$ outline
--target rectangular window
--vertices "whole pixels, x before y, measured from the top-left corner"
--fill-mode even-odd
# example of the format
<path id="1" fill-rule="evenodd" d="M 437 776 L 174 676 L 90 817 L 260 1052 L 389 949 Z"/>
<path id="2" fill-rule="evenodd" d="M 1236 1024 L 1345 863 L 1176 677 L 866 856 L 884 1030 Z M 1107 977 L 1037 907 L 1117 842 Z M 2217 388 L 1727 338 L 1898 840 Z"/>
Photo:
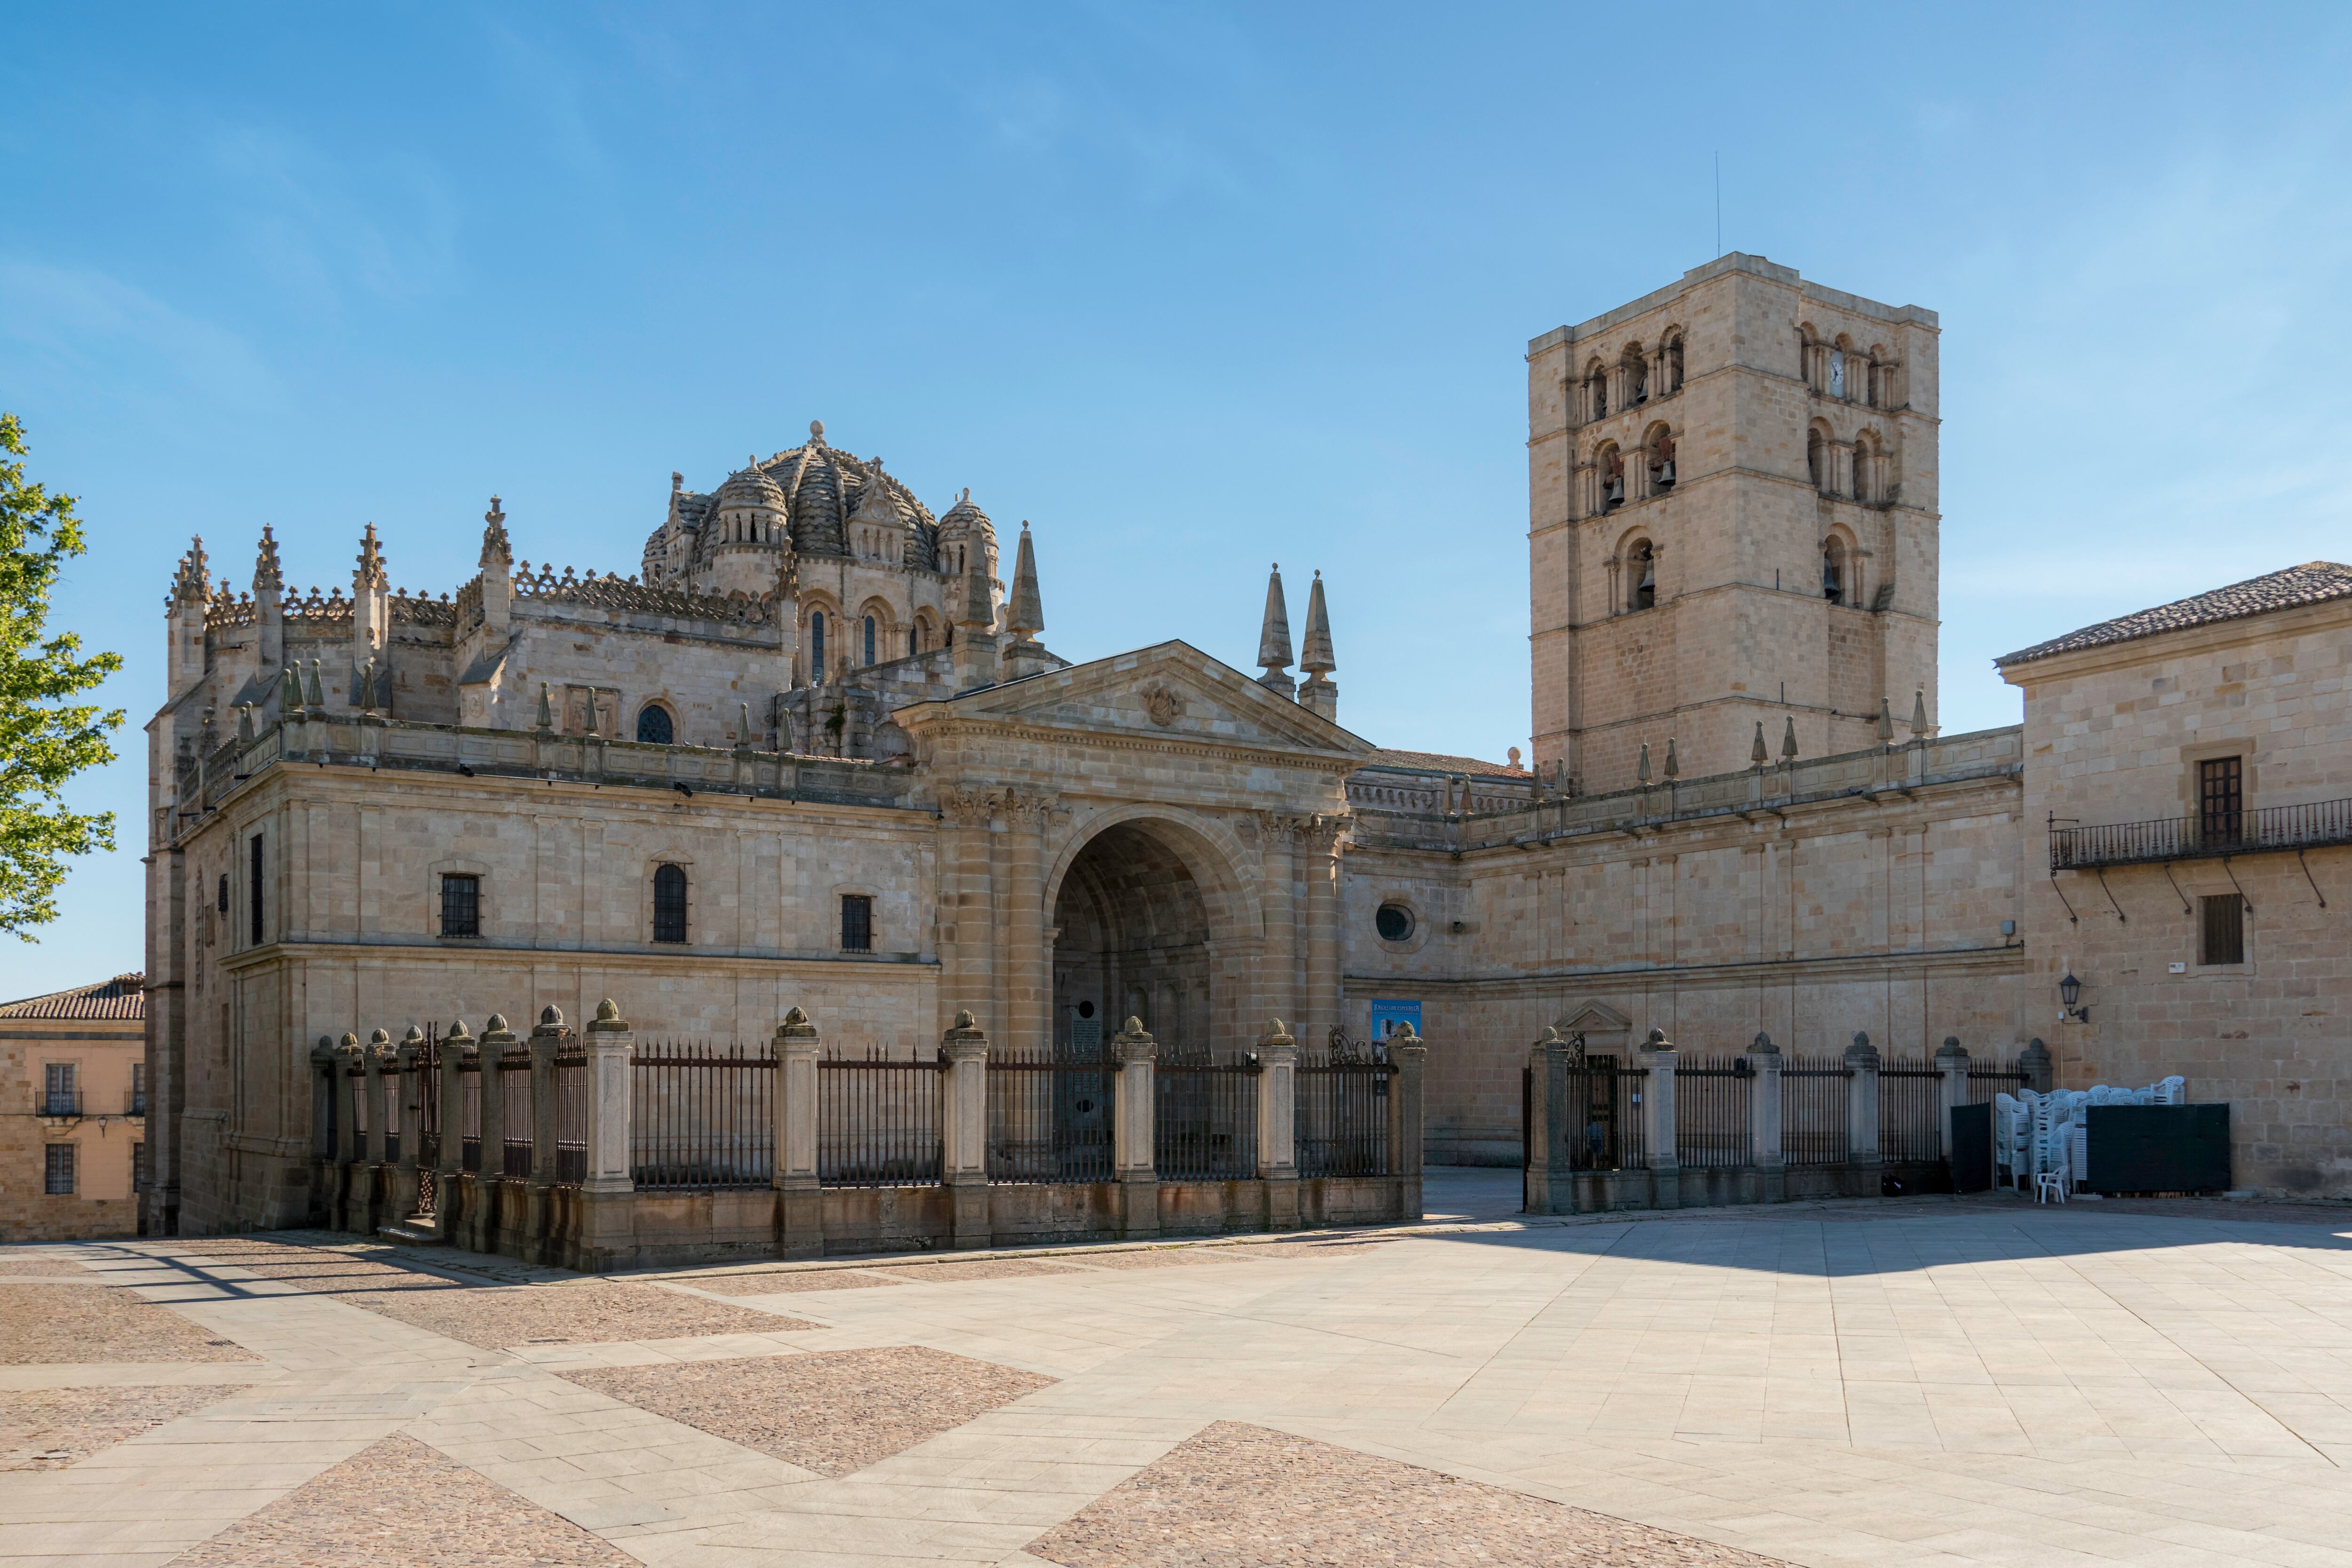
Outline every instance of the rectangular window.
<path id="1" fill-rule="evenodd" d="M 2231 894 L 2200 897 L 2200 963 L 2207 965 L 2232 965 L 2243 963 L 2243 901 L 2234 891 Z"/>
<path id="2" fill-rule="evenodd" d="M 131 1147 L 133 1193 L 143 1193 L 148 1187 L 145 1148 L 142 1142 L 134 1142 Z"/>
<path id="3" fill-rule="evenodd" d="M 131 1083 L 127 1114 L 144 1116 L 146 1113 L 146 1065 L 144 1061 L 134 1061 L 131 1065 Z"/>
<path id="4" fill-rule="evenodd" d="M 75 1193 L 76 1163 L 76 1145 L 66 1144 L 46 1145 L 45 1181 L 45 1194 L 54 1196 L 69 1196 Z"/>
<path id="5" fill-rule="evenodd" d="M 264 847 L 262 835 L 257 834 L 250 839 L 250 872 L 248 894 L 249 917 L 249 940 L 257 945 L 264 940 L 264 906 L 263 889 L 264 869 Z"/>
<path id="6" fill-rule="evenodd" d="M 656 869 L 654 880 L 653 940 L 658 943 L 685 943 L 688 939 L 688 879 L 682 868 L 674 864 L 665 864 Z"/>
<path id="7" fill-rule="evenodd" d="M 2199 796 L 2200 842 L 2207 847 L 2225 847 L 2240 841 L 2243 810 L 2242 758 L 2231 757 L 2201 761 L 2199 765 Z"/>
<path id="8" fill-rule="evenodd" d="M 440 936 L 446 937 L 476 937 L 480 935 L 479 915 L 479 878 L 471 874 L 445 874 L 441 880 L 441 916 Z"/>
<path id="9" fill-rule="evenodd" d="M 44 1113 L 52 1116 L 73 1115 L 79 1113 L 79 1096 L 75 1063 L 46 1063 L 44 1091 Z"/>
<path id="10" fill-rule="evenodd" d="M 843 895 L 841 903 L 842 919 L 841 946 L 845 951 L 872 951 L 872 900 L 869 895 Z"/>

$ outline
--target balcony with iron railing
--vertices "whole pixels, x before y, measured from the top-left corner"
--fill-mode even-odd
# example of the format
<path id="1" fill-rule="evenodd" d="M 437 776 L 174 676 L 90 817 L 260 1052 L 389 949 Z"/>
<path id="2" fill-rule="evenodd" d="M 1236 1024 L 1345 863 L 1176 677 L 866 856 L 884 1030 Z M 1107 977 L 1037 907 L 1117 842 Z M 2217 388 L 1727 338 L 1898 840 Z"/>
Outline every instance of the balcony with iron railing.
<path id="1" fill-rule="evenodd" d="M 2335 800 L 2234 811 L 2211 811 L 2188 816 L 2116 824 L 2063 826 L 2053 815 L 2048 827 L 2051 871 L 2262 853 L 2352 844 L 2352 800 Z"/>
<path id="2" fill-rule="evenodd" d="M 55 1118 L 78 1117 L 81 1115 L 81 1092 L 78 1090 L 51 1090 L 45 1091 L 37 1096 L 39 1107 L 38 1113 L 41 1116 Z"/>

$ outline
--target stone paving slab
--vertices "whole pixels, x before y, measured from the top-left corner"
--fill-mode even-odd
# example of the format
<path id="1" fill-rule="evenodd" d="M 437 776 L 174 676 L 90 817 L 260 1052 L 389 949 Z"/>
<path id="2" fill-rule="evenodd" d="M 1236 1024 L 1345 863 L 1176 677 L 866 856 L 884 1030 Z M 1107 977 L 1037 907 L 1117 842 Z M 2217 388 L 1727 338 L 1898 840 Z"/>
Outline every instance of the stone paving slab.
<path id="1" fill-rule="evenodd" d="M 639 1368 L 577 1370 L 563 1374 L 572 1381 L 826 1476 L 849 1474 L 1051 1384 L 1047 1377 L 919 1346 L 898 1346 Z"/>

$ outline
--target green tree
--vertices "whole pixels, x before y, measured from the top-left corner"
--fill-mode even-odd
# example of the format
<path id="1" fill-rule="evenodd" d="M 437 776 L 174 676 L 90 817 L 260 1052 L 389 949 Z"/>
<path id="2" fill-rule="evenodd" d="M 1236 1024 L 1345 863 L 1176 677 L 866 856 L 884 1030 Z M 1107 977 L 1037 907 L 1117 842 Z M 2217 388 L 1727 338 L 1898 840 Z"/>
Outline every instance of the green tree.
<path id="1" fill-rule="evenodd" d="M 0 412 L 0 930 L 36 941 L 32 928 L 52 921 L 68 857 L 115 848 L 113 813 L 82 814 L 67 810 L 60 789 L 74 774 L 115 758 L 106 736 L 122 724 L 125 714 L 63 702 L 92 688 L 121 666 L 120 655 L 107 652 L 82 658 L 80 639 L 71 632 L 47 635 L 48 597 L 65 561 L 84 552 L 84 536 L 70 497 L 52 494 L 26 479 L 22 424 L 16 415 Z"/>

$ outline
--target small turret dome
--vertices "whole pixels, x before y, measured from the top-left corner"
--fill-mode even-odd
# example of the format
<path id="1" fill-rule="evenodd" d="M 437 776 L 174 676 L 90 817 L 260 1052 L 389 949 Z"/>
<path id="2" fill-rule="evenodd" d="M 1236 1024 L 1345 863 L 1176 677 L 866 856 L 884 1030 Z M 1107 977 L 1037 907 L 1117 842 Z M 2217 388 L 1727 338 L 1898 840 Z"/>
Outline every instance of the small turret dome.
<path id="1" fill-rule="evenodd" d="M 746 468 L 730 476 L 719 488 L 716 499 L 719 507 L 754 506 L 782 511 L 787 507 L 787 498 L 782 486 L 753 458 Z"/>

